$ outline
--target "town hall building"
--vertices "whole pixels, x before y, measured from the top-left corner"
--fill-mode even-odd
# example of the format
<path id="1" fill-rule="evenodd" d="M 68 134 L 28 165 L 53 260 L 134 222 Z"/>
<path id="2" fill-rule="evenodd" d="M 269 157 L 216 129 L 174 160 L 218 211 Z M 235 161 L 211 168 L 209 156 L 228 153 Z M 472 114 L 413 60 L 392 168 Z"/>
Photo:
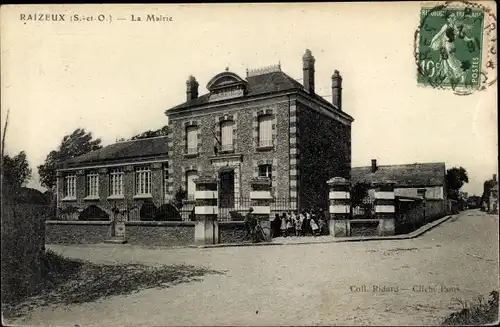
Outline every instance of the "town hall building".
<path id="1" fill-rule="evenodd" d="M 342 109 L 342 78 L 337 70 L 332 74 L 332 103 L 327 101 L 315 93 L 315 60 L 310 50 L 306 50 L 302 58 L 303 70 L 303 85 L 282 71 L 279 65 L 248 71 L 245 79 L 227 70 L 216 75 L 207 83 L 207 94 L 199 95 L 199 82 L 192 75 L 186 82 L 186 102 L 165 111 L 169 121 L 168 163 L 170 180 L 169 194 L 180 188 L 185 188 L 190 198 L 194 197 L 195 187 L 194 180 L 201 174 L 209 174 L 219 179 L 219 206 L 231 208 L 239 201 L 249 197 L 252 179 L 259 176 L 268 177 L 272 180 L 272 196 L 290 203 L 290 209 L 311 208 L 325 208 L 328 201 L 328 187 L 326 181 L 335 176 L 349 178 L 351 166 L 351 125 L 353 118 Z"/>

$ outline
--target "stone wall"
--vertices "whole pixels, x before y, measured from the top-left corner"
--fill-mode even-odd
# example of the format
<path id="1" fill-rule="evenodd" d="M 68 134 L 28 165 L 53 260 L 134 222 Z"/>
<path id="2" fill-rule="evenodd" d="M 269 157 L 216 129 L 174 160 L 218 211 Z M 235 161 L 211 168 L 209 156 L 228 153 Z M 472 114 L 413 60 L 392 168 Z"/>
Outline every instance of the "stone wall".
<path id="1" fill-rule="evenodd" d="M 219 222 L 219 243 L 237 243 L 242 241 L 244 234 L 241 232 L 234 233 L 235 230 L 243 231 L 244 227 L 244 222 L 238 222 L 232 221 L 234 222 Z"/>
<path id="2" fill-rule="evenodd" d="M 138 221 L 136 222 L 126 222 L 126 239 L 129 244 L 134 244 L 158 246 L 180 246 L 192 244 L 194 243 L 195 222 L 158 222 Z"/>
<path id="3" fill-rule="evenodd" d="M 416 199 L 412 201 L 397 201 L 397 220 L 396 225 L 399 233 L 406 233 L 419 227 L 428 222 L 444 217 L 447 213 L 446 202 L 443 200 L 426 200 L 425 206 L 423 200 Z"/>
<path id="4" fill-rule="evenodd" d="M 48 213 L 49 207 L 45 205 L 23 204 L 15 204 L 5 198 L 8 196 L 4 194 L 2 201 L 1 226 L 1 271 L 2 275 L 1 280 L 1 289 L 2 303 L 21 297 L 28 295 L 36 290 L 42 277 L 41 274 L 42 263 L 45 251 L 44 237 L 45 229 L 44 221 Z"/>
<path id="5" fill-rule="evenodd" d="M 101 243 L 110 238 L 111 234 L 112 223 L 109 221 L 46 221 L 46 235 L 45 244 L 90 244 Z"/>

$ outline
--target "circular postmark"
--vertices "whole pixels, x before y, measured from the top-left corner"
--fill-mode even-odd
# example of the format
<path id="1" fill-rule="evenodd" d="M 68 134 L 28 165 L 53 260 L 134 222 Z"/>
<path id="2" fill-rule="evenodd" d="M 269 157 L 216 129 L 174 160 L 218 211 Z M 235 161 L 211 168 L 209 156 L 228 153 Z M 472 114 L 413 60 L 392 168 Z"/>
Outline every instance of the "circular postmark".
<path id="1" fill-rule="evenodd" d="M 496 16 L 494 10 L 476 2 L 460 1 L 447 1 L 434 6 L 430 5 L 421 8 L 419 26 L 415 32 L 414 39 L 414 55 L 417 68 L 417 81 L 419 85 L 432 87 L 438 89 L 452 90 L 456 95 L 467 95 L 479 90 L 483 90 L 496 83 L 497 78 L 496 73 Z"/>

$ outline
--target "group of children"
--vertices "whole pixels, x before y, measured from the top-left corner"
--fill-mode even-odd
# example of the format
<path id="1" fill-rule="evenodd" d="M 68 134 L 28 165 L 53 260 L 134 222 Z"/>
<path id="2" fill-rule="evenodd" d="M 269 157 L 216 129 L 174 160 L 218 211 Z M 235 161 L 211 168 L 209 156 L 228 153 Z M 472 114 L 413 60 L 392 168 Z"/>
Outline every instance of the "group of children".
<path id="1" fill-rule="evenodd" d="M 318 215 L 312 210 L 304 210 L 297 215 L 296 212 L 282 213 L 282 215 L 276 214 L 273 224 L 274 236 L 304 236 L 311 235 L 315 236 L 328 234 L 328 228 L 326 220 L 322 215 Z"/>

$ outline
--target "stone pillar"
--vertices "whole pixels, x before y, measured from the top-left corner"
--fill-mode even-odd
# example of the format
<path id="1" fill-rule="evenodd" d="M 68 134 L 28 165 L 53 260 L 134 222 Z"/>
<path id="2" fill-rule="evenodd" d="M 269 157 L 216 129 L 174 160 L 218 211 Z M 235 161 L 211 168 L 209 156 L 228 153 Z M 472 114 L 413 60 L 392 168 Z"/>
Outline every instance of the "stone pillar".
<path id="1" fill-rule="evenodd" d="M 217 184 L 217 180 L 211 176 L 201 176 L 195 180 L 196 187 L 195 196 L 195 243 L 200 245 L 209 244 L 215 244 L 219 243 L 219 234 L 217 218 L 218 216 L 218 206 L 217 201 L 218 197 Z"/>
<path id="2" fill-rule="evenodd" d="M 251 205 L 254 210 L 253 213 L 254 217 L 259 220 L 262 227 L 266 227 L 270 229 L 271 201 L 272 203 L 271 188 L 271 180 L 266 177 L 257 177 L 252 180 L 251 184 L 252 190 L 250 194 Z M 271 240 L 272 236 L 271 234 L 266 235 L 266 240 L 269 241 Z"/>
<path id="3" fill-rule="evenodd" d="M 379 236 L 391 235 L 395 235 L 395 225 L 396 221 L 395 206 L 395 197 L 394 190 L 395 182 L 391 181 L 383 181 L 375 184 L 374 202 L 375 210 L 375 215 L 379 222 L 378 232 Z"/>
<path id="4" fill-rule="evenodd" d="M 351 214 L 350 184 L 350 182 L 344 178 L 340 177 L 335 177 L 327 182 L 330 188 L 329 197 L 330 206 L 329 207 L 330 218 L 329 225 L 330 235 L 335 237 L 350 236 L 349 221 Z"/>

